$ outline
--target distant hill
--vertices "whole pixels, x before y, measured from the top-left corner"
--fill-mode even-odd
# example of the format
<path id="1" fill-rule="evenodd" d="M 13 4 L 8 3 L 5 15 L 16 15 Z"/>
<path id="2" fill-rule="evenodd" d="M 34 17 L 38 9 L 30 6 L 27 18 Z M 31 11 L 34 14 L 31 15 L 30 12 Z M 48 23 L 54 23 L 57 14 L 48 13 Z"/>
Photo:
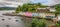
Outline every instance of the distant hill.
<path id="1" fill-rule="evenodd" d="M 60 4 L 55 4 L 57 5 L 49 6 L 49 7 L 53 8 L 57 6 L 60 6 Z"/>
<path id="2" fill-rule="evenodd" d="M 15 10 L 17 8 L 13 7 L 0 7 L 0 10 Z"/>
<path id="3" fill-rule="evenodd" d="M 57 5 L 53 5 L 56 6 L 60 6 L 60 4 L 55 4 Z"/>
<path id="4" fill-rule="evenodd" d="M 55 4 L 57 5 L 52 5 L 55 6 L 60 6 L 60 4 Z"/>

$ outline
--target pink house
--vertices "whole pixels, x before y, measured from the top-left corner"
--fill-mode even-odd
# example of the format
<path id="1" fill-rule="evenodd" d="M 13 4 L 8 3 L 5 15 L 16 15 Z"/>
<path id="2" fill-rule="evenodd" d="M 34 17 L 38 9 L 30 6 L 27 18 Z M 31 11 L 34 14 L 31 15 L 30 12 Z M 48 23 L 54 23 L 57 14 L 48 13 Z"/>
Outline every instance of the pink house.
<path id="1" fill-rule="evenodd" d="M 25 12 L 25 14 L 23 15 L 28 16 L 32 16 L 32 13 L 30 12 Z"/>

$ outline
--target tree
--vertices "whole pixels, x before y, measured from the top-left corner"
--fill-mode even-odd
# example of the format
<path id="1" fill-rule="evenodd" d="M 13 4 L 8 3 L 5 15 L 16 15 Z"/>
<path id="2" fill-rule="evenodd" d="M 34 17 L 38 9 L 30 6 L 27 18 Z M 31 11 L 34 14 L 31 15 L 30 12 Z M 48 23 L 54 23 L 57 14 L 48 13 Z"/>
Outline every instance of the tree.
<path id="1" fill-rule="evenodd" d="M 46 19 L 42 19 L 38 20 L 37 18 L 33 18 L 32 21 L 32 27 L 46 27 Z"/>
<path id="2" fill-rule="evenodd" d="M 16 8 L 16 13 L 19 13 L 21 8 L 20 5 Z"/>
<path id="3" fill-rule="evenodd" d="M 58 16 L 56 15 L 60 14 L 60 5 L 55 5 L 55 10 L 56 8 L 55 15 Z"/>
<path id="4" fill-rule="evenodd" d="M 42 4 L 40 3 L 25 3 L 27 4 L 22 4 L 24 5 L 20 7 L 20 6 L 17 7 L 16 12 L 17 13 L 21 12 L 19 11 L 26 12 L 28 11 L 29 12 L 36 12 L 37 7 L 38 8 L 39 8 L 43 7 L 42 8 L 47 6 L 40 5 Z"/>
<path id="5" fill-rule="evenodd" d="M 22 9 L 23 7 L 24 11 L 32 12 L 36 10 L 35 9 L 34 6 L 35 8 L 34 4 L 30 3 L 26 3 L 28 4 L 23 4 Z"/>
<path id="6" fill-rule="evenodd" d="M 56 27 L 60 27 L 60 22 L 57 22 Z"/>
<path id="7" fill-rule="evenodd" d="M 28 11 L 28 5 L 27 4 L 23 4 L 22 9 L 21 7 L 21 11 L 25 12 Z"/>
<path id="8" fill-rule="evenodd" d="M 41 3 L 37 3 L 37 6 L 41 6 L 42 4 Z"/>

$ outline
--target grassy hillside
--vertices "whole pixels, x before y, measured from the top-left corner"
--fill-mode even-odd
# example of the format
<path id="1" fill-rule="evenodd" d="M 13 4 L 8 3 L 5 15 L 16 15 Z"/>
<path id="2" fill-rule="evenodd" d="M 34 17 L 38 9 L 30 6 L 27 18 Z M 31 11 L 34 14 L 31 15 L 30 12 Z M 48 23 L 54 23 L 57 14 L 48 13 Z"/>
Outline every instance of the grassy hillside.
<path id="1" fill-rule="evenodd" d="M 0 10 L 15 10 L 17 8 L 13 7 L 0 7 Z"/>

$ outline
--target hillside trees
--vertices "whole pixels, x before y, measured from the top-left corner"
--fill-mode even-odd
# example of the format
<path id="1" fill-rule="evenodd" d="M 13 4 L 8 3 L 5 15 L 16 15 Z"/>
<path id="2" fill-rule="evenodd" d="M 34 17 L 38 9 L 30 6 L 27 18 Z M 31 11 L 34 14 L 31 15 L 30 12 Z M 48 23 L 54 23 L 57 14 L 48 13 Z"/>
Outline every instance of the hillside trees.
<path id="1" fill-rule="evenodd" d="M 19 13 L 21 8 L 20 5 L 16 8 L 16 11 L 14 12 Z"/>
<path id="2" fill-rule="evenodd" d="M 60 15 L 60 5 L 56 5 L 55 8 L 56 9 L 55 13 L 56 17 L 59 13 Z"/>
<path id="3" fill-rule="evenodd" d="M 27 4 L 23 4 L 22 6 L 19 5 L 16 10 L 16 13 L 19 13 L 20 11 L 24 12 L 28 12 L 26 11 L 31 12 L 36 12 L 36 9 L 39 8 L 45 8 L 46 6 L 40 4 L 42 3 L 25 3 Z"/>

